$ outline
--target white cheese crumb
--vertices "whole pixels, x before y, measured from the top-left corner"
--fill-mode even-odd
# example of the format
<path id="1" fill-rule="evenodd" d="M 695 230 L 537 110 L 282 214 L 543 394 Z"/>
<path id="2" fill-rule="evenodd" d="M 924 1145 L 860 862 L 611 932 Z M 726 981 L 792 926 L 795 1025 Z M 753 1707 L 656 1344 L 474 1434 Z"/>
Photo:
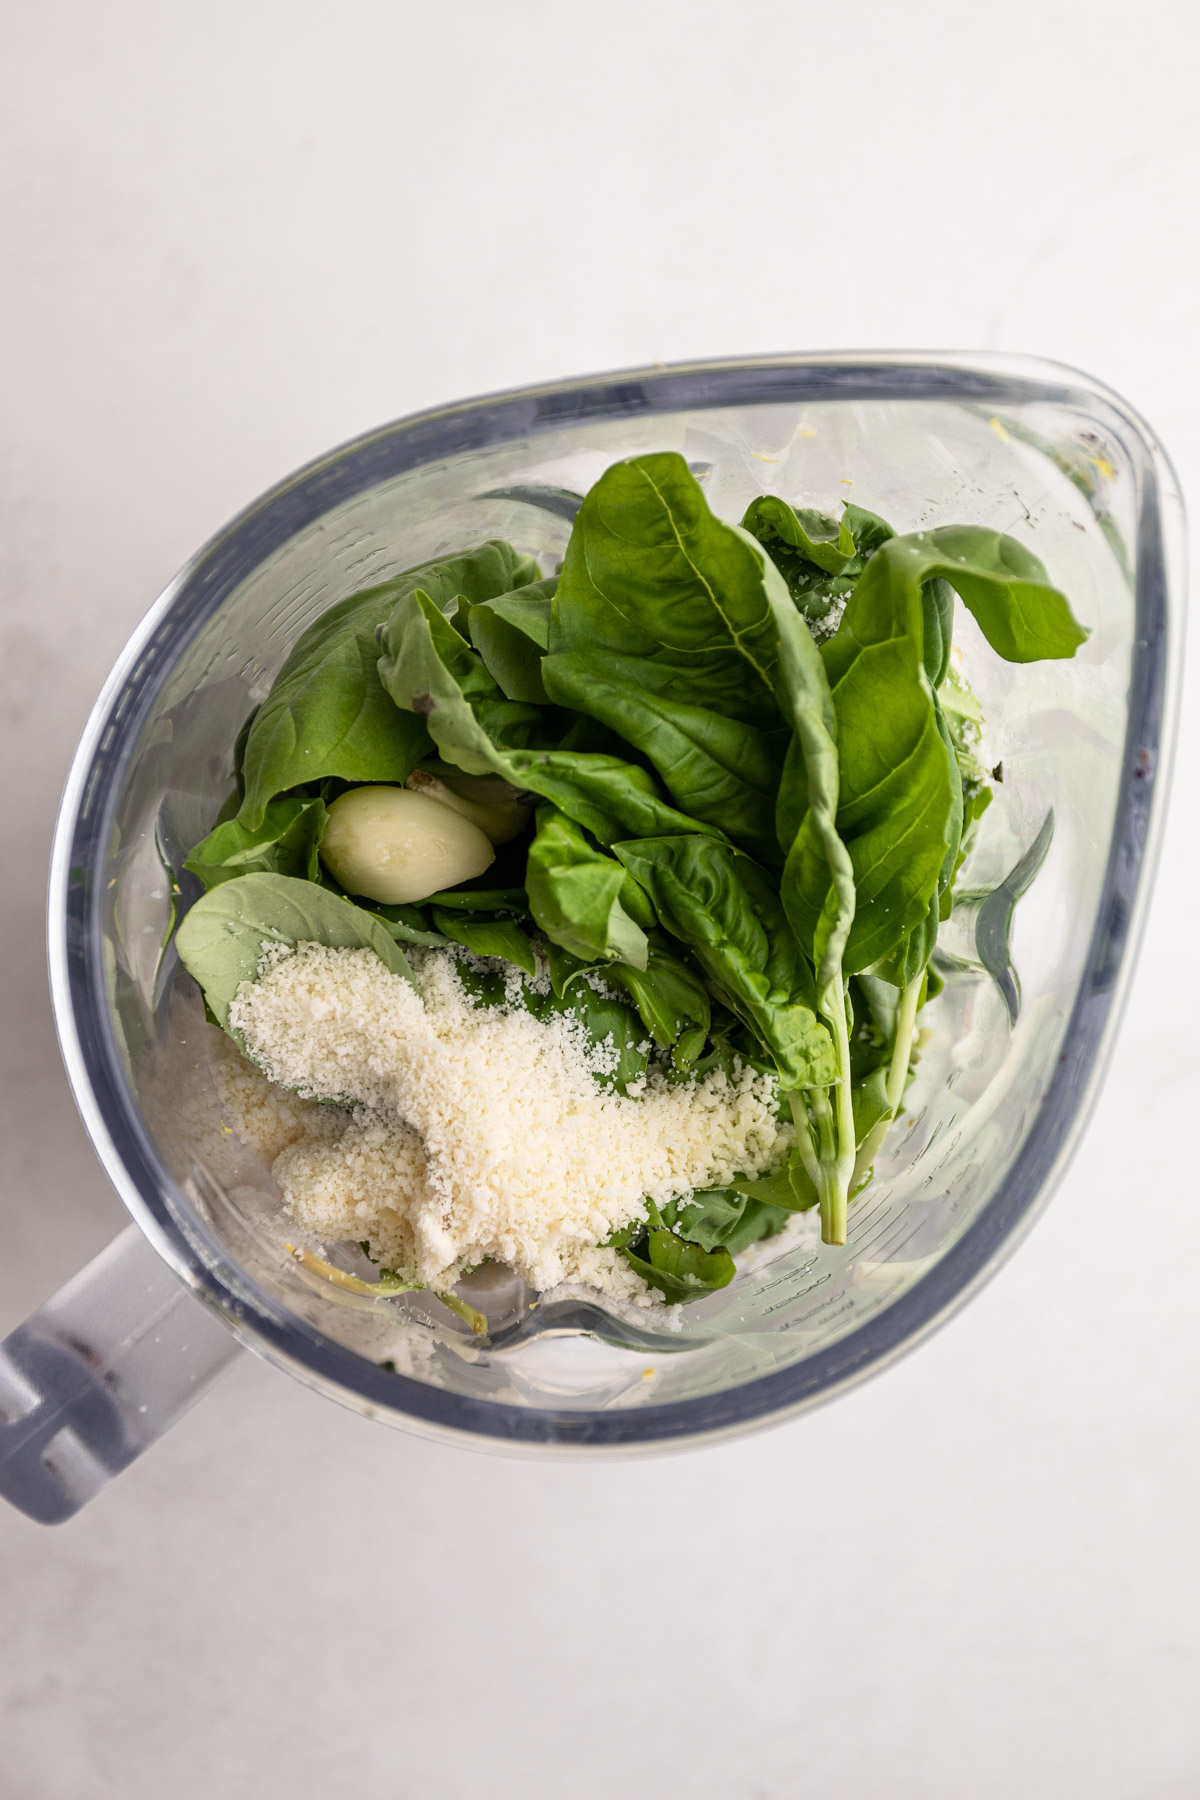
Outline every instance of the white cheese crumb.
<path id="1" fill-rule="evenodd" d="M 372 952 L 307 946 L 265 962 L 257 982 L 242 984 L 230 1020 L 270 1079 L 308 1097 L 339 1096 L 353 1108 L 351 1117 L 304 1105 L 273 1087 L 282 1115 L 264 1137 L 286 1205 L 300 1223 L 325 1241 L 366 1240 L 380 1263 L 440 1290 L 486 1257 L 509 1265 L 539 1291 L 580 1280 L 621 1298 L 657 1302 L 619 1256 L 598 1247 L 613 1229 L 644 1215 L 647 1196 L 661 1205 L 694 1189 L 727 1185 L 736 1174 L 760 1175 L 780 1162 L 792 1133 L 775 1118 L 776 1082 L 748 1067 L 679 1086 L 652 1068 L 638 1098 L 604 1090 L 593 1077 L 615 1067 L 615 1045 L 592 1043 L 582 1022 L 559 1014 L 539 1020 L 519 1005 L 519 986 L 504 1007 L 475 1007 L 462 985 L 454 955 L 439 950 L 413 955 L 415 986 L 390 972 Z M 248 1131 L 265 1129 L 247 1095 L 241 1109 Z"/>

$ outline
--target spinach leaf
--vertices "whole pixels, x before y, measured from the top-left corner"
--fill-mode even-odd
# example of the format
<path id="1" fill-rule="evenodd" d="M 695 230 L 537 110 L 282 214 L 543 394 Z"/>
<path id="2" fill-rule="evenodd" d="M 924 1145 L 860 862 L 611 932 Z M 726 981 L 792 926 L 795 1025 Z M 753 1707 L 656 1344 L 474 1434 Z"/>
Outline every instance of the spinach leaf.
<path id="1" fill-rule="evenodd" d="M 272 945 L 296 946 L 310 941 L 336 948 L 371 948 L 391 972 L 412 979 L 408 963 L 378 918 L 309 881 L 268 873 L 253 873 L 225 882 L 197 900 L 180 925 L 175 937 L 179 956 L 202 990 L 215 1021 L 228 1031 L 228 1010 L 242 982 L 255 980 L 265 951 Z"/>
<path id="2" fill-rule="evenodd" d="M 380 676 L 397 705 L 421 713 L 443 758 L 468 774 L 498 773 L 517 786 L 541 795 L 607 845 L 620 836 L 704 829 L 662 800 L 653 777 L 646 770 L 620 756 L 584 749 L 543 747 L 548 722 L 537 707 L 507 700 L 479 657 L 420 591 L 401 598 L 381 634 Z"/>
<path id="3" fill-rule="evenodd" d="M 469 607 L 465 617 L 466 633 L 495 681 L 508 699 L 544 705 L 549 703 L 540 667 L 548 642 L 552 598 L 557 578 L 550 578 Z"/>
<path id="4" fill-rule="evenodd" d="M 529 565 L 506 544 L 495 540 L 472 551 L 427 563 L 336 604 L 313 623 L 296 642 L 250 726 L 244 747 L 244 797 L 240 815 L 247 828 L 257 828 L 269 801 L 283 791 L 334 775 L 350 782 L 402 782 L 431 747 L 421 719 L 394 706 L 378 678 L 376 630 L 388 617 L 400 595 L 418 586 L 444 606 L 460 593 L 479 600 L 510 590 Z"/>
<path id="5" fill-rule="evenodd" d="M 692 968 L 651 939 L 645 970 L 614 962 L 604 970 L 604 982 L 622 988 L 635 1003 L 644 1026 L 660 1049 L 673 1049 L 673 1062 L 677 1070 L 686 1070 L 694 1064 L 706 1046 L 711 1022 L 711 1006 L 708 993 Z"/>
<path id="6" fill-rule="evenodd" d="M 641 1256 L 627 1246 L 619 1246 L 620 1254 L 647 1284 L 662 1292 L 668 1303 L 682 1303 L 728 1285 L 736 1272 L 732 1257 L 726 1248 L 705 1251 L 699 1244 L 687 1242 L 663 1225 L 657 1208 L 651 1202 L 648 1208 L 651 1220 L 646 1239 L 646 1256 Z"/>
<path id="7" fill-rule="evenodd" d="M 537 966 L 531 942 L 515 921 L 496 918 L 470 918 L 455 910 L 434 906 L 430 909 L 434 925 L 448 940 L 461 945 L 476 956 L 501 958 L 521 968 L 531 979 L 536 976 Z"/>
<path id="8" fill-rule="evenodd" d="M 575 652 L 548 656 L 541 667 L 548 696 L 560 705 L 584 711 L 610 727 L 649 758 L 677 806 L 692 818 L 718 828 L 764 862 L 781 861 L 774 819 L 786 730 L 768 733 L 746 722 L 648 690 L 643 684 L 644 663 L 612 652 L 598 664 L 590 653 Z"/>
<path id="9" fill-rule="evenodd" d="M 538 808 L 536 834 L 528 854 L 526 885 L 532 917 L 547 937 L 584 962 L 617 960 L 644 971 L 647 965 L 648 942 L 643 928 L 630 913 L 641 914 L 642 923 L 654 924 L 654 915 L 636 884 L 617 860 L 591 845 L 580 827 L 551 805 Z"/>
<path id="10" fill-rule="evenodd" d="M 226 881 L 253 872 L 269 872 L 316 881 L 320 877 L 318 847 L 325 828 L 326 808 L 321 799 L 296 798 L 270 801 L 258 828 L 251 830 L 235 818 L 219 824 L 190 853 L 183 864 L 210 889 Z"/>
<path id="11" fill-rule="evenodd" d="M 724 1004 L 753 1028 L 774 1057 L 783 1089 L 827 1086 L 837 1079 L 837 1064 L 829 1032 L 816 1016 L 817 997 L 813 977 L 788 924 L 773 880 L 744 853 L 711 839 L 693 835 L 617 842 L 613 851 L 648 892 L 666 929 L 688 946 Z"/>

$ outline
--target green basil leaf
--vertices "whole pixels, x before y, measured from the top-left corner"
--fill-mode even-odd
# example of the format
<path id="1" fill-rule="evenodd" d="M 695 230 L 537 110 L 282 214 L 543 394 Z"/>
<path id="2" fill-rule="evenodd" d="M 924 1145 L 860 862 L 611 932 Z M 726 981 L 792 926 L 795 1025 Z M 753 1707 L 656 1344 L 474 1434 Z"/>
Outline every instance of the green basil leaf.
<path id="1" fill-rule="evenodd" d="M 431 912 L 434 925 L 450 941 L 460 944 L 476 956 L 501 958 L 521 968 L 532 979 L 538 971 L 531 941 L 515 921 L 495 918 L 468 918 L 450 909 L 433 906 Z"/>
<path id="2" fill-rule="evenodd" d="M 896 535 L 891 525 L 879 515 L 853 503 L 846 503 L 843 514 L 843 522 L 850 531 L 855 544 L 857 559 L 864 565 L 869 558 L 883 544 Z"/>
<path id="3" fill-rule="evenodd" d="M 537 706 L 508 700 L 479 657 L 429 594 L 417 587 L 398 599 L 380 632 L 378 671 L 384 687 L 398 708 L 422 717 L 441 755 L 469 775 L 503 772 L 497 761 L 499 750 L 536 742 L 542 731 L 542 716 Z"/>
<path id="4" fill-rule="evenodd" d="M 536 834 L 527 854 L 526 887 L 532 917 L 548 938 L 583 961 L 621 961 L 643 971 L 647 965 L 648 939 L 622 903 L 627 891 L 638 891 L 619 861 L 590 845 L 581 828 L 551 805 L 538 808 Z"/>
<path id="5" fill-rule="evenodd" d="M 430 896 L 424 905 L 459 908 L 481 912 L 497 911 L 524 914 L 528 912 L 527 894 L 523 887 L 495 889 L 464 887 L 440 892 Z"/>
<path id="6" fill-rule="evenodd" d="M 175 942 L 182 962 L 197 982 L 217 1023 L 227 1030 L 229 1009 L 241 983 L 255 980 L 265 950 L 272 945 L 295 945 L 312 942 L 335 948 L 371 948 L 391 972 L 412 979 L 408 963 L 378 918 L 310 881 L 259 872 L 225 882 L 197 900 L 178 928 Z"/>
<path id="7" fill-rule="evenodd" d="M 354 782 L 402 782 L 432 746 L 419 715 L 397 709 L 378 678 L 376 632 L 389 616 L 399 596 L 419 584 L 435 604 L 448 605 L 458 593 L 479 600 L 510 590 L 526 563 L 508 545 L 495 540 L 461 555 L 436 559 L 334 605 L 312 624 L 296 642 L 251 724 L 245 741 L 243 823 L 252 829 L 260 825 L 267 802 L 283 791 L 331 776 Z"/>
<path id="8" fill-rule="evenodd" d="M 576 518 L 555 594 L 549 647 L 551 655 L 579 652 L 602 671 L 609 653 L 643 662 L 643 685 L 661 696 L 759 726 L 773 710 L 777 630 L 770 597 L 764 588 L 762 550 L 749 535 L 715 517 L 684 459 L 673 451 L 640 456 L 611 466 L 588 493 Z"/>
<path id="9" fill-rule="evenodd" d="M 765 1204 L 790 1212 L 805 1211 L 818 1204 L 819 1195 L 809 1176 L 798 1150 L 793 1149 L 783 1166 L 769 1175 L 750 1181 L 739 1180 L 734 1184 L 738 1191 Z"/>
<path id="10" fill-rule="evenodd" d="M 651 942 L 644 971 L 618 962 L 606 968 L 602 979 L 623 989 L 635 1003 L 644 1026 L 660 1049 L 674 1049 L 674 1066 L 683 1070 L 694 1064 L 707 1043 L 711 1020 L 711 1006 L 708 993 L 694 972 L 678 958 Z"/>
<path id="11" fill-rule="evenodd" d="M 732 1188 L 717 1190 L 698 1190 L 689 1199 L 674 1201 L 662 1209 L 662 1222 L 680 1237 L 708 1251 L 724 1248 L 735 1257 L 755 1242 L 778 1234 L 789 1221 L 792 1212 L 749 1197 Z"/>
<path id="12" fill-rule="evenodd" d="M 648 1232 L 644 1257 L 627 1247 L 620 1247 L 620 1254 L 647 1284 L 662 1292 L 668 1303 L 684 1303 L 728 1285 L 736 1272 L 732 1256 L 724 1247 L 708 1252 L 697 1244 L 688 1242 L 660 1224 L 652 1223 Z M 652 1221 L 658 1218 L 657 1209 L 650 1207 Z"/>
<path id="13" fill-rule="evenodd" d="M 621 836 L 704 829 L 662 799 L 651 774 L 622 757 L 596 751 L 540 747 L 548 726 L 542 713 L 534 706 L 507 700 L 480 658 L 420 590 L 400 599 L 381 634 L 380 676 L 398 706 L 419 712 L 443 757 L 468 774 L 499 773 L 516 786 L 539 794 L 606 844 Z"/>
<path id="14" fill-rule="evenodd" d="M 234 745 L 233 756 L 233 773 L 235 785 L 236 801 L 229 816 L 235 815 L 245 795 L 244 765 L 246 745 L 260 706 L 256 705 L 249 712 L 240 729 Z"/>
<path id="15" fill-rule="evenodd" d="M 888 605 L 879 606 L 879 590 L 898 581 L 908 584 L 941 578 L 950 584 L 972 612 L 991 647 L 1006 660 L 1017 663 L 1070 658 L 1090 634 L 1075 620 L 1066 597 L 1051 585 L 1043 564 L 1034 554 L 1016 540 L 990 528 L 975 526 L 948 526 L 896 539 L 884 550 L 889 564 L 859 601 L 866 574 L 854 593 L 861 629 L 869 630 L 876 610 L 887 613 Z"/>
<path id="16" fill-rule="evenodd" d="M 219 824 L 191 851 L 184 865 L 210 889 L 228 880 L 254 872 L 269 872 L 316 881 L 320 873 L 318 850 L 327 817 L 325 805 L 320 799 L 294 798 L 269 802 L 259 827 L 251 830 L 235 817 Z"/>
<path id="17" fill-rule="evenodd" d="M 827 617 L 835 601 L 847 595 L 872 552 L 894 532 L 881 517 L 853 505 L 847 506 L 840 521 L 815 512 L 792 508 L 774 496 L 765 496 L 751 503 L 742 521 L 743 527 L 758 539 L 785 580 L 789 592 L 809 623 L 818 624 Z"/>
<path id="18" fill-rule="evenodd" d="M 715 840 L 694 835 L 621 842 L 613 846 L 614 852 L 649 894 L 666 929 L 686 944 L 726 1005 L 755 1030 L 776 1061 L 783 1089 L 826 1086 L 837 1078 L 836 1058 L 829 1032 L 816 1016 L 817 998 L 813 974 L 797 946 L 772 879 L 744 853 Z"/>
<path id="19" fill-rule="evenodd" d="M 616 731 L 650 759 L 676 805 L 691 818 L 716 827 L 762 861 L 782 861 L 775 833 L 775 804 L 783 758 L 782 732 L 767 733 L 746 722 L 648 690 L 642 685 L 645 665 L 636 659 L 609 652 L 599 664 L 591 651 L 549 655 L 541 666 L 548 697 L 560 705 L 584 711 Z"/>
<path id="20" fill-rule="evenodd" d="M 557 578 L 550 578 L 470 607 L 465 615 L 466 632 L 490 674 L 508 699 L 545 705 L 549 698 L 543 683 L 541 664 L 548 642 L 552 598 Z"/>
<path id="21" fill-rule="evenodd" d="M 935 579 L 923 585 L 922 592 L 924 665 L 930 685 L 936 694 L 948 675 L 952 645 L 954 594 L 949 584 L 942 579 Z"/>
<path id="22" fill-rule="evenodd" d="M 856 545 L 847 519 L 837 520 L 809 509 L 795 509 L 776 496 L 766 495 L 752 501 L 742 520 L 743 528 L 760 541 L 787 580 L 789 565 L 794 562 L 814 567 L 828 574 L 839 575 L 856 555 Z"/>
<path id="23" fill-rule="evenodd" d="M 611 659 L 634 659 L 641 687 L 662 702 L 703 709 L 761 729 L 778 711 L 797 736 L 803 759 L 797 780 L 827 865 L 817 929 L 810 936 L 823 1004 L 829 1004 L 854 906 L 853 869 L 835 830 L 838 772 L 834 710 L 821 657 L 776 568 L 750 533 L 715 518 L 686 462 L 674 452 L 637 457 L 608 469 L 586 497 L 576 519 L 554 599 L 548 660 L 576 652 L 603 677 Z M 791 837 L 779 841 L 785 855 L 791 848 Z M 643 827 L 628 835 L 653 835 Z"/>
<path id="24" fill-rule="evenodd" d="M 839 770 L 836 829 L 852 864 L 855 912 L 842 954 L 843 971 L 850 974 L 880 962 L 915 930 L 927 916 L 949 848 L 954 807 L 953 776 L 924 665 L 922 582 L 888 579 L 897 566 L 893 552 L 905 540 L 892 538 L 872 558 L 857 585 L 837 634 L 821 650 L 836 711 Z M 827 839 L 810 812 L 795 830 L 784 871 L 782 893 L 787 915 L 803 945 L 816 944 L 824 927 L 829 891 Z M 807 769 L 790 754 L 781 789 L 781 825 L 795 826 L 796 799 Z M 859 606 L 864 587 L 868 589 L 869 609 Z"/>

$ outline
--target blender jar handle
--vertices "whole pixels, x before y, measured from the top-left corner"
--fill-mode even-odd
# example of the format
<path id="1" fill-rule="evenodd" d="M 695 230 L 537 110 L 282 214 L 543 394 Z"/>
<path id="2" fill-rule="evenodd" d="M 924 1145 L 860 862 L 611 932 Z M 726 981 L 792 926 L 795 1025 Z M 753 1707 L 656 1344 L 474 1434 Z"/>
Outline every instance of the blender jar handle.
<path id="1" fill-rule="evenodd" d="M 133 1224 L 0 1344 L 0 1495 L 36 1521 L 50 1525 L 69 1518 L 161 1435 L 205 1392 L 241 1348 L 225 1323 L 180 1281 Z"/>

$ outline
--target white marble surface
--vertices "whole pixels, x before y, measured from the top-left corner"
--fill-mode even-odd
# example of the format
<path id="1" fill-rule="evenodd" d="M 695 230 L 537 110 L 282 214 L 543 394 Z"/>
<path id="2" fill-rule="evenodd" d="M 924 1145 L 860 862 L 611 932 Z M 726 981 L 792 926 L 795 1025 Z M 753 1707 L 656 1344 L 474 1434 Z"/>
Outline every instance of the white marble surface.
<path id="1" fill-rule="evenodd" d="M 691 354 L 849 345 L 998 346 L 1061 355 L 1123 388 L 1155 424 L 1198 494 L 1195 14 L 1186 4 L 1010 0 L 1006 6 L 656 3 L 419 7 L 403 0 L 211 0 L 207 6 L 49 0 L 7 12 L 4 132 L 1 697 L 5 814 L 2 878 L 0 1333 L 104 1243 L 123 1217 L 78 1124 L 57 1058 L 42 967 L 43 880 L 57 795 L 91 699 L 131 627 L 182 559 L 248 497 L 329 444 L 421 404 L 536 378 Z M 0 1514 L 0 1791 L 6 1800 L 194 1800 L 377 1793 L 445 1799 L 693 1795 L 705 1800 L 1185 1799 L 1200 1791 L 1196 1276 L 1200 1235 L 1191 1135 L 1199 1094 L 1192 764 L 1200 748 L 1191 718 L 1152 933 L 1100 1112 L 1055 1205 L 1007 1269 L 954 1325 L 885 1377 L 816 1415 L 734 1446 L 644 1464 L 543 1466 L 472 1456 L 369 1427 L 247 1357 L 193 1416 L 74 1522 L 52 1533 Z"/>

